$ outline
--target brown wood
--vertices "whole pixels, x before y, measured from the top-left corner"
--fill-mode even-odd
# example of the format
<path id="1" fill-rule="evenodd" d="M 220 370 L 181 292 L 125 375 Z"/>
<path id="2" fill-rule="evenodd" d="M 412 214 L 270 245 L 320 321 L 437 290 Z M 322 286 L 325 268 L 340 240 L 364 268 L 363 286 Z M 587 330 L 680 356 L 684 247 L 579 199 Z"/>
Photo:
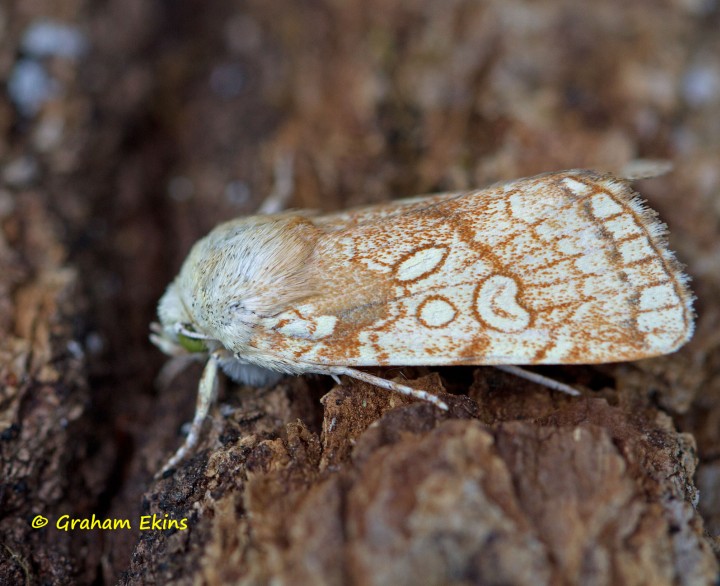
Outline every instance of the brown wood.
<path id="1" fill-rule="evenodd" d="M 0 583 L 41 584 L 291 583 L 296 584 L 711 584 L 718 574 L 720 415 L 720 337 L 717 200 L 720 190 L 718 9 L 704 3 L 543 2 L 527 3 L 363 1 L 153 3 L 139 0 L 14 2 L 0 6 L 0 73 L 8 80 L 27 49 L 19 49 L 29 24 L 48 17 L 80 28 L 90 45 L 82 60 L 56 56 L 36 59 L 62 88 L 35 116 L 23 116 L 6 95 L 0 99 Z M 225 385 L 198 452 L 171 476 L 155 481 L 151 478 L 182 440 L 179 428 L 191 417 L 199 371 L 194 365 L 161 390 L 153 384 L 164 358 L 146 339 L 155 304 L 193 242 L 220 221 L 254 211 L 271 188 L 276 157 L 289 151 L 296 161 L 292 207 L 331 210 L 418 193 L 462 189 L 555 169 L 589 167 L 618 171 L 632 157 L 672 158 L 675 172 L 643 183 L 641 190 L 671 228 L 670 244 L 692 275 L 699 317 L 696 338 L 677 355 L 626 365 L 547 367 L 540 372 L 581 389 L 580 399 L 560 395 L 489 368 L 385 369 L 381 376 L 421 382 L 450 403 L 449 414 L 345 379 L 339 388 L 328 378 L 285 379 L 272 388 L 254 389 Z M 132 529 L 61 530 L 56 523 L 63 514 L 75 519 L 129 520 Z M 139 530 L 141 516 L 187 521 L 187 529 Z M 50 520 L 43 529 L 30 526 L 37 514 Z"/>

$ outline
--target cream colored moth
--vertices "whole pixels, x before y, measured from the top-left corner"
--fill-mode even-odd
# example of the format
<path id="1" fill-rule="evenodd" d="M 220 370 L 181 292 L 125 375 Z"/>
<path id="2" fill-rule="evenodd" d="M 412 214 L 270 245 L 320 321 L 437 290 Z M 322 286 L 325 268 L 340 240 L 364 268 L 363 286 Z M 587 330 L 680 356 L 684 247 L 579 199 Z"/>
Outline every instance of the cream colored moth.
<path id="1" fill-rule="evenodd" d="M 169 356 L 199 356 L 207 362 L 201 378 L 195 416 L 187 440 L 162 471 L 175 466 L 198 441 L 201 426 L 214 399 L 218 367 L 234 380 L 258 386 L 281 374 L 345 375 L 448 408 L 437 396 L 362 372 L 357 366 L 569 364 L 629 361 L 674 352 L 693 334 L 692 296 L 686 278 L 664 240 L 665 227 L 631 189 L 628 180 L 589 170 L 569 170 L 517 180 L 476 191 L 423 196 L 326 215 L 295 212 L 244 217 L 220 225 L 195 244 L 178 274 L 158 304 L 159 324 L 153 324 L 152 341 Z"/>

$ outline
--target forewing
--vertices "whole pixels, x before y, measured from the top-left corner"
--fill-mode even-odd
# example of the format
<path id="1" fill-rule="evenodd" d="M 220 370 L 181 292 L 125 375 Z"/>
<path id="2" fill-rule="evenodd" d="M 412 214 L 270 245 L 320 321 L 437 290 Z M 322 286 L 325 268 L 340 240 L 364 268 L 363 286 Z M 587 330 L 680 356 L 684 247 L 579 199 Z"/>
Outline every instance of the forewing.
<path id="1" fill-rule="evenodd" d="M 312 220 L 326 232 L 320 239 L 310 265 L 317 294 L 277 316 L 267 317 L 252 343 L 257 349 L 299 364 L 363 366 L 388 365 L 592 363 L 638 359 L 671 352 L 688 340 L 693 330 L 692 298 L 680 268 L 663 240 L 664 226 L 642 205 L 625 181 L 590 171 L 569 171 L 530 178 L 467 194 L 434 196 L 394 207 L 383 206 Z"/>
<path id="2" fill-rule="evenodd" d="M 329 214 L 314 217 L 313 222 L 327 232 L 331 232 L 354 229 L 367 224 L 375 225 L 381 222 L 390 222 L 401 216 L 406 216 L 425 209 L 429 206 L 441 203 L 448 200 L 457 198 L 460 194 L 456 193 L 439 193 L 405 198 L 378 204 L 345 210 Z"/>

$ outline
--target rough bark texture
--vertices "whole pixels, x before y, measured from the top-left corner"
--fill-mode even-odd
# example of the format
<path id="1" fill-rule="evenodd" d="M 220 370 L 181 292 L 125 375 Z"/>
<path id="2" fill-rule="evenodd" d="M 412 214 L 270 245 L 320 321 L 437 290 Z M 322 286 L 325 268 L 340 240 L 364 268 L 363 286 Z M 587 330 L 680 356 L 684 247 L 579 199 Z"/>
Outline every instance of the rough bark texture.
<path id="1" fill-rule="evenodd" d="M 720 223 L 720 10 L 717 3 L 686 0 L 648 2 L 348 0 L 201 2 L 14 0 L 0 6 L 0 76 L 10 91 L 20 63 L 34 61 L 56 84 L 36 111 L 25 110 L 13 89 L 0 100 L 0 583 L 17 584 L 266 584 L 711 584 L 717 579 L 720 524 Z M 638 187 L 671 228 L 670 243 L 693 276 L 699 317 L 696 338 L 676 355 L 634 364 L 546 368 L 541 372 L 582 389 L 582 398 L 564 397 L 489 368 L 389 369 L 381 373 L 438 393 L 452 406 L 447 414 L 350 380 L 339 386 L 324 378 L 285 379 L 271 389 L 225 387 L 198 449 L 173 475 L 154 481 L 153 475 L 181 441 L 181 425 L 191 417 L 199 371 L 193 366 L 160 391 L 152 383 L 164 360 L 146 339 L 155 304 L 193 242 L 220 221 L 253 211 L 272 187 L 274 162 L 289 151 L 296 161 L 292 206 L 329 210 L 419 193 L 460 189 L 556 169 L 582 167 L 616 170 L 637 157 L 672 159 L 676 171 Z M 36 56 L 27 46 L 26 31 L 45 18 L 76 27 L 89 44 L 82 56 Z M 64 514 L 74 519 L 129 520 L 131 528 L 62 530 L 56 523 Z M 162 529 L 140 530 L 141 516 L 153 517 Z M 39 514 L 50 522 L 39 529 L 31 525 Z M 186 529 L 166 525 L 185 518 Z"/>

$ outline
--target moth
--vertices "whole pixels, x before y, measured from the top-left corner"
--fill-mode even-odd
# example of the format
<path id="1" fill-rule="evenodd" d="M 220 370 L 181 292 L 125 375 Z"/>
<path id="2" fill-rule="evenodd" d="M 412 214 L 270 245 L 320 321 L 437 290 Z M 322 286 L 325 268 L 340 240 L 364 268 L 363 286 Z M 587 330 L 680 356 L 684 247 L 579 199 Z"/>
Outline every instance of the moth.
<path id="1" fill-rule="evenodd" d="M 535 176 L 473 191 L 422 196 L 325 215 L 297 212 L 242 217 L 220 225 L 194 245 L 178 274 L 158 303 L 159 324 L 153 324 L 151 340 L 170 356 L 199 356 L 206 362 L 200 382 L 195 416 L 187 441 L 163 469 L 174 467 L 198 441 L 201 426 L 215 397 L 218 368 L 236 381 L 258 386 L 284 374 L 345 375 L 448 408 L 438 396 L 369 374 L 358 368 L 380 366 L 585 364 L 635 360 L 673 352 L 692 337 L 694 316 L 688 280 L 665 241 L 666 228 L 632 189 L 628 180 L 592 170 L 572 170 Z"/>

